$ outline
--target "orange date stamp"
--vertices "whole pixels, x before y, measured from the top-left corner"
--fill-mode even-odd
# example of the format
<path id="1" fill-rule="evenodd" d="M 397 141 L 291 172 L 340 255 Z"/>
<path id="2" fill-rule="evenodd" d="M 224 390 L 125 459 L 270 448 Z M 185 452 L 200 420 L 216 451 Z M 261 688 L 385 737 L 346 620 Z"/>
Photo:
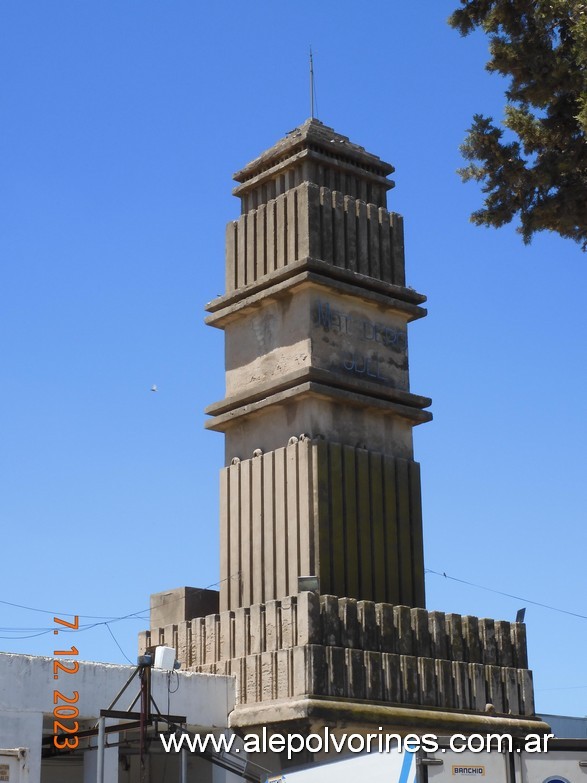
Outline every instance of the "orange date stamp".
<path id="1" fill-rule="evenodd" d="M 79 724 L 76 720 L 79 716 L 79 708 L 75 706 L 79 699 L 79 693 L 74 690 L 71 696 L 65 694 L 54 688 L 53 696 L 54 706 L 53 715 L 54 719 L 53 728 L 53 745 L 60 750 L 75 750 L 79 744 L 79 738 L 75 736 L 79 729 Z M 79 669 L 79 663 L 74 660 L 58 660 L 57 656 L 77 656 L 79 653 L 76 647 L 72 646 L 69 650 L 54 650 L 53 673 L 54 680 L 58 680 L 66 675 L 72 675 L 77 673 Z M 71 630 L 79 630 L 79 616 L 75 615 L 72 623 L 54 616 L 55 623 Z M 56 629 L 52 632 L 57 635 L 60 629 Z"/>

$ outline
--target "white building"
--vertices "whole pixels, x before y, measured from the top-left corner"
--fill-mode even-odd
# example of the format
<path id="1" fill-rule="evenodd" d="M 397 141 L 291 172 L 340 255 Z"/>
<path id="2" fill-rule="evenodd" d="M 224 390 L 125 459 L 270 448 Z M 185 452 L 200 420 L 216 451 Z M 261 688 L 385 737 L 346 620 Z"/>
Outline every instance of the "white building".
<path id="1" fill-rule="evenodd" d="M 55 728 L 54 721 L 58 720 L 72 731 L 77 721 L 81 732 L 96 727 L 101 711 L 108 708 L 134 672 L 136 667 L 86 662 L 79 662 L 79 668 L 70 674 L 58 667 L 54 658 L 0 653 L 0 780 L 19 783 L 93 783 L 97 780 L 98 736 L 79 739 L 78 747 L 70 752 L 55 754 L 53 740 Z M 185 725 L 189 731 L 223 731 L 227 725 L 227 717 L 234 707 L 234 678 L 185 672 L 168 672 L 151 669 L 153 699 L 162 714 L 186 717 Z M 150 737 L 154 737 L 144 755 L 147 771 L 141 779 L 139 730 L 107 734 L 104 761 L 104 783 L 134 783 L 140 781 L 179 781 L 181 772 L 181 753 L 166 754 L 155 730 L 151 728 Z M 210 761 L 189 753 L 189 779 L 214 782 L 226 779 L 226 772 L 219 767 L 217 773 Z M 139 693 L 139 676 L 135 677 L 116 704 L 118 710 L 127 710 Z M 110 725 L 128 722 L 120 718 L 107 720 Z M 63 666 L 74 670 L 73 662 L 62 660 Z M 159 724 L 162 731 L 167 727 L 163 722 Z M 137 702 L 132 711 L 140 710 Z"/>

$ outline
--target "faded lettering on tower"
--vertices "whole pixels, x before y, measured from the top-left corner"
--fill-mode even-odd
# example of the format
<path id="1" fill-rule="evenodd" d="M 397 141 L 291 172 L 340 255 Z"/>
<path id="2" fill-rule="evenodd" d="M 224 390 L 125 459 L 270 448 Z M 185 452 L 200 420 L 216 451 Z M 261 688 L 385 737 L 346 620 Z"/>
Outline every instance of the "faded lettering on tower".
<path id="1" fill-rule="evenodd" d="M 400 388 L 406 385 L 403 378 L 398 377 L 398 373 L 403 373 L 406 353 L 406 332 L 400 328 L 354 313 L 333 307 L 330 302 L 318 299 L 312 304 L 312 323 L 325 334 L 338 337 L 336 345 L 331 343 L 332 351 L 332 369 L 345 371 L 368 379 L 385 383 Z"/>

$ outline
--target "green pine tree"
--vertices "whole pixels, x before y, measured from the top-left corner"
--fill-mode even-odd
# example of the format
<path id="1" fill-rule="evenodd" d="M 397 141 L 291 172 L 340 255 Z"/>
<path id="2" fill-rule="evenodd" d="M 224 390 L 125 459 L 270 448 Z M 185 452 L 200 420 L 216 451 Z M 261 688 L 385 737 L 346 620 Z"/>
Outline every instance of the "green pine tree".
<path id="1" fill-rule="evenodd" d="M 459 171 L 463 181 L 473 180 L 483 183 L 482 190 L 486 194 L 483 207 L 472 214 L 471 221 L 478 225 L 500 227 L 519 215 L 519 231 L 527 244 L 535 232 L 548 230 L 574 240 L 587 250 L 587 0 L 461 0 L 461 7 L 450 16 L 449 24 L 465 36 L 479 27 L 489 36 L 491 57 L 485 68 L 509 78 L 503 124 L 510 133 L 495 125 L 492 118 L 477 114 L 461 148 L 468 165 Z"/>

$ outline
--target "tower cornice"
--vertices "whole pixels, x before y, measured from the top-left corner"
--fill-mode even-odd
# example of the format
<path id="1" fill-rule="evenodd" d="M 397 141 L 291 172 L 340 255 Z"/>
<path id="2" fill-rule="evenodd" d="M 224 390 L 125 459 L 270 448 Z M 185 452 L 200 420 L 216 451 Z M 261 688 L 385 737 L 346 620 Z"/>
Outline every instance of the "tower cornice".
<path id="1" fill-rule="evenodd" d="M 395 170 L 392 165 L 384 161 L 317 120 L 309 119 L 236 173 L 233 178 L 239 183 L 232 193 L 241 199 L 241 212 L 245 214 L 264 205 L 302 183 L 316 185 L 386 209 L 387 191 L 394 187 L 394 182 L 386 177 Z"/>
<path id="2" fill-rule="evenodd" d="M 384 178 L 395 171 L 394 167 L 377 156 L 366 151 L 365 148 L 350 141 L 350 139 L 314 118 L 310 118 L 301 125 L 289 132 L 279 141 L 232 176 L 235 180 L 244 185 L 268 170 L 283 163 L 304 150 L 308 150 L 332 160 L 335 165 L 346 164 L 358 168 L 379 178 Z M 393 187 L 393 183 L 388 181 L 388 187 Z M 237 187 L 235 192 L 241 189 Z"/>

